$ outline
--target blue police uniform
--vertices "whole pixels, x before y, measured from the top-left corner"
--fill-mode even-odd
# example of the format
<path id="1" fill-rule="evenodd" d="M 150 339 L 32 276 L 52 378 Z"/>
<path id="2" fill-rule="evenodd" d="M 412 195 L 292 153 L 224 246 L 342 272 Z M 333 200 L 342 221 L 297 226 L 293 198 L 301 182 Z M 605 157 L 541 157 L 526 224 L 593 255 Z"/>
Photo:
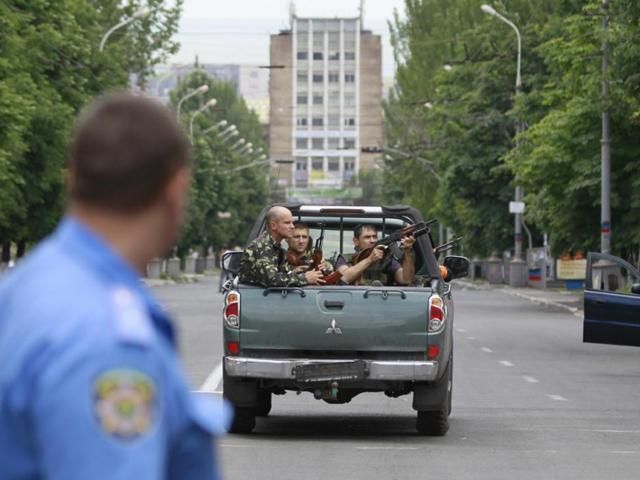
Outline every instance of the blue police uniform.
<path id="1" fill-rule="evenodd" d="M 168 316 L 142 285 L 136 273 L 100 238 L 71 216 L 61 222 L 61 226 L 0 283 L 0 480 L 29 479 L 217 479 L 218 475 L 212 437 L 225 431 L 230 419 L 229 406 L 191 393 L 177 357 L 173 328 Z"/>

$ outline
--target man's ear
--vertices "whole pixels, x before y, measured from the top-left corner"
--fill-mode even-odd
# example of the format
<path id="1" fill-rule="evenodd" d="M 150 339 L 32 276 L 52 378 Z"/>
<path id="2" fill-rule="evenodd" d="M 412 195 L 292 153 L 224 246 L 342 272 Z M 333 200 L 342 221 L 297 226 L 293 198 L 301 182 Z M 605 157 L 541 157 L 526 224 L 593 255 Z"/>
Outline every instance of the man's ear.
<path id="1" fill-rule="evenodd" d="M 166 196 L 175 204 L 182 205 L 186 203 L 189 188 L 191 179 L 191 170 L 187 167 L 179 169 L 168 181 L 165 190 Z"/>

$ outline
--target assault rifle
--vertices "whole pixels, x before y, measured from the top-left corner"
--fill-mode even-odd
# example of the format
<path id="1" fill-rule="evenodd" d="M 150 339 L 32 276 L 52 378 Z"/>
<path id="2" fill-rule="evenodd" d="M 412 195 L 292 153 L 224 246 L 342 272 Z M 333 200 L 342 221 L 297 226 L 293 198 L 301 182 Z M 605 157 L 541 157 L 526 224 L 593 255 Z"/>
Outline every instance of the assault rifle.
<path id="1" fill-rule="evenodd" d="M 459 244 L 463 237 L 457 237 L 450 241 L 438 246 L 434 248 L 434 254 L 437 258 L 441 253 L 452 249 Z"/>

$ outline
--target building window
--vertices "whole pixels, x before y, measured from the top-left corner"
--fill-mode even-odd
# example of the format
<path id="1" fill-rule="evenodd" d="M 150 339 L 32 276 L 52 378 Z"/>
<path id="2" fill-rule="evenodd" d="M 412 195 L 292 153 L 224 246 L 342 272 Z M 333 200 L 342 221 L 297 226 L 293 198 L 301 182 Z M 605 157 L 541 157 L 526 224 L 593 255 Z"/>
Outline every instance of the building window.
<path id="1" fill-rule="evenodd" d="M 355 104 L 355 95 L 351 93 L 345 93 L 344 98 L 344 105 L 347 106 L 354 106 Z"/>
<path id="2" fill-rule="evenodd" d="M 322 157 L 312 157 L 312 170 L 319 171 L 323 171 L 324 169 L 324 161 Z"/>
<path id="3" fill-rule="evenodd" d="M 355 118 L 351 117 L 346 117 L 344 120 L 344 125 L 347 127 L 354 127 L 355 125 Z"/>
<path id="4" fill-rule="evenodd" d="M 299 127 L 306 126 L 308 125 L 308 121 L 307 117 L 298 117 L 296 120 L 297 126 Z"/>
<path id="5" fill-rule="evenodd" d="M 340 144 L 340 139 L 337 137 L 331 137 L 329 138 L 328 139 L 328 149 L 332 149 L 334 150 L 339 148 Z"/>
<path id="6" fill-rule="evenodd" d="M 296 157 L 296 170 L 301 171 L 306 171 L 307 169 L 307 158 L 305 157 Z"/>
<path id="7" fill-rule="evenodd" d="M 308 34 L 306 33 L 298 33 L 297 36 L 297 41 L 298 49 L 305 49 L 307 48 L 308 38 Z"/>
<path id="8" fill-rule="evenodd" d="M 308 52 L 306 51 L 298 51 L 297 54 L 297 60 L 307 60 L 308 58 Z"/>
<path id="9" fill-rule="evenodd" d="M 329 73 L 328 76 L 329 83 L 339 83 L 339 79 L 340 79 L 339 73 Z"/>
<path id="10" fill-rule="evenodd" d="M 355 81 L 355 74 L 351 73 L 347 73 L 346 75 L 345 73 L 345 82 L 348 83 L 354 83 Z"/>
<path id="11" fill-rule="evenodd" d="M 340 126 L 340 117 L 337 115 L 329 115 L 328 118 L 328 125 L 331 130 L 338 130 Z"/>
<path id="12" fill-rule="evenodd" d="M 344 168 L 344 180 L 348 180 L 353 177 L 353 176 L 355 172 L 355 158 L 351 157 L 345 157 L 343 162 Z"/>
<path id="13" fill-rule="evenodd" d="M 329 95 L 329 105 L 332 106 L 338 106 L 340 103 L 340 93 L 338 92 L 330 92 Z"/>
<path id="14" fill-rule="evenodd" d="M 323 81 L 323 74 L 321 73 L 314 73 L 312 79 L 313 79 L 313 83 L 322 83 Z"/>
<path id="15" fill-rule="evenodd" d="M 323 60 L 323 53 L 321 52 L 313 52 L 313 60 Z"/>
<path id="16" fill-rule="evenodd" d="M 355 149 L 355 139 L 351 138 L 345 138 L 344 141 L 344 148 L 347 149 Z"/>
<path id="17" fill-rule="evenodd" d="M 344 59 L 348 61 L 351 60 L 355 60 L 355 52 L 349 51 L 344 53 Z"/>
<path id="18" fill-rule="evenodd" d="M 340 53 L 337 51 L 331 51 L 328 55 L 328 60 L 333 61 L 338 61 L 340 58 Z"/>
<path id="19" fill-rule="evenodd" d="M 313 34 L 313 41 L 314 49 L 318 50 L 322 50 L 324 47 L 324 32 L 320 31 L 315 31 Z M 318 29 L 318 25 L 314 25 L 314 29 Z"/>
<path id="20" fill-rule="evenodd" d="M 316 126 L 323 126 L 323 118 L 321 117 L 313 117 L 312 120 L 312 126 L 318 127 Z"/>
<path id="21" fill-rule="evenodd" d="M 315 150 L 323 150 L 324 148 L 324 139 L 322 138 L 312 138 L 312 149 Z"/>
<path id="22" fill-rule="evenodd" d="M 313 95 L 313 104 L 316 105 L 323 105 L 323 96 L 321 95 Z"/>
<path id="23" fill-rule="evenodd" d="M 304 150 L 308 149 L 308 138 L 296 138 L 296 149 L 300 149 Z"/>
<path id="24" fill-rule="evenodd" d="M 300 105 L 307 105 L 308 101 L 308 97 L 305 95 L 298 95 L 297 98 L 297 104 Z"/>
<path id="25" fill-rule="evenodd" d="M 332 158 L 328 159 L 328 171 L 335 172 L 339 171 L 340 169 L 340 163 L 338 158 Z"/>
<path id="26" fill-rule="evenodd" d="M 306 84 L 308 81 L 308 74 L 305 72 L 301 72 L 297 73 L 297 82 L 300 84 Z"/>

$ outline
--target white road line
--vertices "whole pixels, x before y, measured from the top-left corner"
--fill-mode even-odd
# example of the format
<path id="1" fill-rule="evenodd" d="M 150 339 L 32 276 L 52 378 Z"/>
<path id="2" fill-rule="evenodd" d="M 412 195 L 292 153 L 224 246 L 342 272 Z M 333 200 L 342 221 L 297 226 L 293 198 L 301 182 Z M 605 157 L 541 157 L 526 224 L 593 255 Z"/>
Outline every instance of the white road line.
<path id="1" fill-rule="evenodd" d="M 477 337 L 470 336 L 465 338 L 467 338 L 467 340 L 475 340 L 476 338 Z"/>
<path id="2" fill-rule="evenodd" d="M 417 447 L 403 447 L 383 446 L 365 446 L 361 447 L 356 447 L 357 450 L 364 450 L 368 451 L 375 450 L 417 450 Z"/>
<path id="3" fill-rule="evenodd" d="M 466 332 L 466 330 L 461 328 L 457 328 L 456 330 L 458 333 L 462 333 Z"/>
<path id="4" fill-rule="evenodd" d="M 535 384 L 540 382 L 536 378 L 529 376 L 522 376 L 522 377 L 526 382 Z"/>
<path id="5" fill-rule="evenodd" d="M 513 367 L 514 365 L 514 364 L 508 361 L 504 360 L 500 360 L 499 363 L 504 366 L 507 367 Z"/>
<path id="6" fill-rule="evenodd" d="M 217 388 L 222 380 L 223 372 L 223 365 L 221 361 L 213 370 L 201 386 L 198 391 L 206 393 L 219 393 L 219 390 Z"/>
<path id="7" fill-rule="evenodd" d="M 486 347 L 482 347 L 481 350 L 486 353 L 491 353 L 493 352 L 490 348 Z"/>
<path id="8" fill-rule="evenodd" d="M 640 454 L 640 451 L 612 451 L 609 453 L 616 454 Z"/>
<path id="9" fill-rule="evenodd" d="M 547 394 L 548 397 L 553 400 L 560 401 L 569 401 L 564 397 L 563 397 L 560 395 L 551 394 Z"/>

